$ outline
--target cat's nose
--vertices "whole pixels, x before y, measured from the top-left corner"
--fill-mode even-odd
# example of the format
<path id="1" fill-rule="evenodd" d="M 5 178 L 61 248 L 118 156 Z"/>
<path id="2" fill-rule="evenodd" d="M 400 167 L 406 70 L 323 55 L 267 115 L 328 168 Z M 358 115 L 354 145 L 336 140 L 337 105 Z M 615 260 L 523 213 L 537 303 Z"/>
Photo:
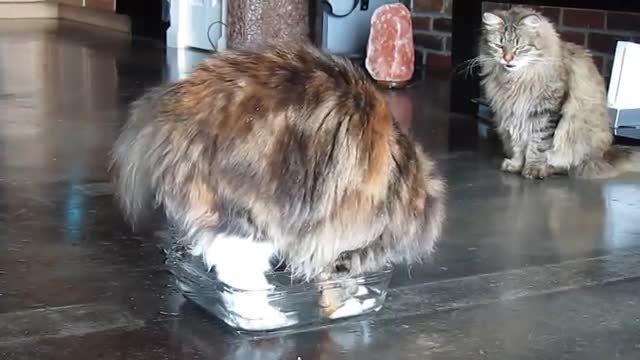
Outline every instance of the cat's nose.
<path id="1" fill-rule="evenodd" d="M 503 56 L 505 62 L 509 63 L 510 62 L 514 59 L 514 56 L 512 52 L 505 52 Z"/>

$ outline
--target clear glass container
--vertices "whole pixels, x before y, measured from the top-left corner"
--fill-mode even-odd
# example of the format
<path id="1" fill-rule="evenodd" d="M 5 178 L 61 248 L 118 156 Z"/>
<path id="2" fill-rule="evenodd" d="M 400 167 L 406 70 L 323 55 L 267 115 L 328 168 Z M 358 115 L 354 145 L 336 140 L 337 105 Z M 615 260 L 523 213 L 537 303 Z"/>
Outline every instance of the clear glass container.
<path id="1" fill-rule="evenodd" d="M 380 310 L 384 304 L 393 269 L 390 265 L 380 271 L 338 281 L 310 282 L 295 281 L 287 271 L 276 271 L 266 273 L 269 283 L 275 285 L 273 289 L 267 290 L 251 291 L 236 289 L 217 279 L 214 271 L 208 272 L 200 257 L 194 257 L 183 247 L 173 246 L 165 249 L 167 269 L 174 275 L 178 287 L 185 297 L 222 320 L 230 326 L 240 332 L 268 332 L 306 326 L 319 325 L 338 319 L 368 314 Z M 279 316 L 275 322 L 263 314 L 277 310 Z M 258 304 L 268 304 L 271 309 L 261 310 Z M 261 314 L 267 319 L 257 319 L 255 313 Z"/>

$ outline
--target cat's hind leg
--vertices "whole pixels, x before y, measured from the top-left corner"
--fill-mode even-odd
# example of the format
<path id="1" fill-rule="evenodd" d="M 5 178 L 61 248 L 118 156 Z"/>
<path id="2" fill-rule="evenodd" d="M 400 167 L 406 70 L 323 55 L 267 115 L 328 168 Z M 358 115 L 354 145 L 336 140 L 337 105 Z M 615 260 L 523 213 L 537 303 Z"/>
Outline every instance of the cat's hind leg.
<path id="1" fill-rule="evenodd" d="M 373 245 L 356 251 L 348 251 L 341 254 L 332 268 L 328 271 L 321 274 L 319 280 L 331 280 L 335 281 L 340 285 L 327 289 L 323 289 L 321 293 L 320 303 L 321 311 L 324 315 L 332 319 L 336 319 L 355 316 L 367 312 L 377 306 L 376 300 L 369 295 L 372 290 L 353 279 L 350 274 L 360 274 L 363 272 L 370 272 L 379 270 L 383 267 L 383 263 L 378 261 L 383 257 L 374 255 L 377 250 L 377 245 Z"/>

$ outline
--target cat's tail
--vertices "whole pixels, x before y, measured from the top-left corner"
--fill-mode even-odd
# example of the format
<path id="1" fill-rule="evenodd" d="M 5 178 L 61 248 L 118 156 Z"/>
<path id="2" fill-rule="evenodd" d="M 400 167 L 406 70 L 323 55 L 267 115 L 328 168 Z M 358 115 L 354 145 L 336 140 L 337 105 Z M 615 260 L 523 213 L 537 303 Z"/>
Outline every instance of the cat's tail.
<path id="1" fill-rule="evenodd" d="M 640 172 L 640 150 L 635 150 L 631 148 L 617 145 L 613 145 L 601 158 L 588 158 L 579 165 L 571 169 L 571 174 L 576 177 L 583 178 L 599 179 L 616 177 L 625 173 L 634 172 Z"/>
<path id="2" fill-rule="evenodd" d="M 640 172 L 640 149 L 636 149 L 624 146 L 614 145 L 605 154 L 605 160 L 613 166 L 619 173 Z"/>
<path id="3" fill-rule="evenodd" d="M 109 168 L 113 181 L 116 198 L 127 220 L 135 227 L 152 212 L 153 206 L 152 172 L 148 160 L 148 151 L 151 146 L 152 136 L 145 130 L 146 126 L 152 122 L 156 112 L 153 108 L 157 96 L 156 92 L 150 92 L 132 104 L 127 123 L 115 143 L 111 153 L 111 162 Z"/>

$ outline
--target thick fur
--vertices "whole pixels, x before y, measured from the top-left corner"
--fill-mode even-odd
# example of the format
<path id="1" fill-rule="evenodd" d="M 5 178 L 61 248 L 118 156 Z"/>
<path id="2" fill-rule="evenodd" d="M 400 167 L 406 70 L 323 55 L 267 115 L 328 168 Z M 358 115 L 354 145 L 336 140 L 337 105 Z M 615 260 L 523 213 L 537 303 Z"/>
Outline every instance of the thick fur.
<path id="1" fill-rule="evenodd" d="M 270 243 L 294 273 L 309 279 L 340 267 L 351 275 L 380 269 L 387 262 L 418 261 L 430 253 L 441 232 L 444 216 L 445 185 L 434 164 L 417 145 L 398 129 L 384 99 L 361 70 L 345 60 L 323 54 L 311 47 L 269 46 L 259 50 L 230 50 L 213 56 L 197 67 L 187 79 L 151 90 L 133 105 L 129 120 L 114 148 L 112 165 L 118 198 L 127 216 L 135 225 L 149 209 L 163 207 L 169 220 L 184 230 L 186 244 L 196 247 L 206 245 L 197 243 L 212 238 L 199 236 L 204 233 L 242 237 Z"/>
<path id="2" fill-rule="evenodd" d="M 581 46 L 562 41 L 551 23 L 540 14 L 529 8 L 515 7 L 509 10 L 483 14 L 484 27 L 480 47 L 480 55 L 475 62 L 481 63 L 482 86 L 495 114 L 495 121 L 509 158 L 505 159 L 502 166 L 503 171 L 516 172 L 530 178 L 544 178 L 555 173 L 568 173 L 574 177 L 603 178 L 615 176 L 623 172 L 640 170 L 640 155 L 612 146 L 613 137 L 610 129 L 604 80 L 594 64 L 591 54 Z M 512 56 L 512 62 L 506 62 Z"/>

